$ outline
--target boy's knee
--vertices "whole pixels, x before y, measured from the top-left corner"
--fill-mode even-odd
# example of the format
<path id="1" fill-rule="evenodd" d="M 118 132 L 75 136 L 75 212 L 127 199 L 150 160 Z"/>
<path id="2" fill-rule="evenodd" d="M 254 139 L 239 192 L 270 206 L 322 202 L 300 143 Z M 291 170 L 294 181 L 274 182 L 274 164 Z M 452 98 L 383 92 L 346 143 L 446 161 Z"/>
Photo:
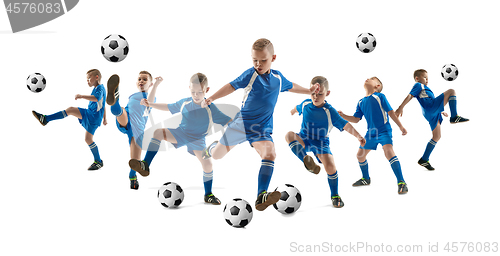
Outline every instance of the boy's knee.
<path id="1" fill-rule="evenodd" d="M 262 155 L 262 159 L 267 160 L 274 161 L 276 158 L 276 153 L 273 151 L 269 152 L 266 152 Z"/>
<path id="2" fill-rule="evenodd" d="M 153 137 L 158 140 L 163 140 L 165 139 L 166 141 L 166 136 L 164 136 L 164 130 L 162 129 L 156 129 L 153 134 Z"/>
<path id="3" fill-rule="evenodd" d="M 290 142 L 294 140 L 295 139 L 295 135 L 296 135 L 293 131 L 289 131 L 286 135 L 285 138 L 287 142 Z"/>
<path id="4" fill-rule="evenodd" d="M 455 96 L 456 95 L 456 91 L 453 89 L 449 89 L 448 91 L 450 95 L 451 96 Z"/>

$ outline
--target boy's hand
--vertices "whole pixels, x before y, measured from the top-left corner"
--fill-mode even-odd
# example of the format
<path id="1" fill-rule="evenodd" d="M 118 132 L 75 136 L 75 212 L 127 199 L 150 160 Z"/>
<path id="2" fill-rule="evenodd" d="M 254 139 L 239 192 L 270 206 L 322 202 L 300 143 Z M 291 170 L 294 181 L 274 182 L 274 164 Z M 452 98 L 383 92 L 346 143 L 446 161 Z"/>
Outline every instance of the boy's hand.
<path id="1" fill-rule="evenodd" d="M 360 136 L 360 137 L 357 138 L 360 143 L 361 146 L 363 147 L 366 143 L 366 139 L 365 138 Z"/>
<path id="2" fill-rule="evenodd" d="M 314 85 L 309 88 L 311 89 L 309 89 L 311 94 L 314 93 L 319 93 L 320 84 L 318 83 L 314 84 Z"/>
<path id="3" fill-rule="evenodd" d="M 344 115 L 344 113 L 340 110 L 337 111 L 340 116 L 343 117 Z"/>
<path id="4" fill-rule="evenodd" d="M 160 76 L 155 78 L 155 82 L 153 86 L 158 86 L 163 80 L 164 79 Z"/>
<path id="5" fill-rule="evenodd" d="M 441 114 L 446 117 L 450 116 L 445 112 L 443 111 Z"/>
<path id="6" fill-rule="evenodd" d="M 107 125 L 107 119 L 105 117 L 103 120 L 103 125 Z"/>
<path id="7" fill-rule="evenodd" d="M 142 105 L 148 107 L 150 107 L 149 102 L 147 99 L 142 99 L 140 103 Z"/>
<path id="8" fill-rule="evenodd" d="M 202 101 L 200 106 L 203 108 L 204 108 L 211 104 L 212 102 L 213 101 L 209 98 L 207 99 L 206 99 Z"/>
<path id="9" fill-rule="evenodd" d="M 293 115 L 298 112 L 296 108 L 294 108 L 290 111 L 291 115 Z"/>
<path id="10" fill-rule="evenodd" d="M 407 134 L 407 130 L 403 127 L 400 127 L 400 129 L 402 132 L 402 134 L 403 136 Z"/>
<path id="11" fill-rule="evenodd" d="M 396 118 L 397 117 L 398 117 L 402 116 L 403 112 L 403 110 L 399 108 L 395 111 Z"/>
<path id="12" fill-rule="evenodd" d="M 82 95 L 78 94 L 75 95 L 75 100 L 83 98 L 82 97 Z"/>

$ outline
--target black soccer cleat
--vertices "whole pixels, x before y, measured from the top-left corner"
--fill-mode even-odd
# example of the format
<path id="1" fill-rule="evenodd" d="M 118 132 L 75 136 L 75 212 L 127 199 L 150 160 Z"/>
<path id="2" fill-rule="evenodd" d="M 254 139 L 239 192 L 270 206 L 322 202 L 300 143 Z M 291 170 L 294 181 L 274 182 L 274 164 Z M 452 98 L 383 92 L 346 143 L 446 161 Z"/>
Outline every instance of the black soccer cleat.
<path id="1" fill-rule="evenodd" d="M 450 123 L 453 124 L 467 122 L 470 120 L 468 119 L 463 117 L 456 115 L 458 116 L 452 117 L 450 119 Z"/>
<path id="2" fill-rule="evenodd" d="M 132 159 L 130 160 L 129 161 L 129 167 L 140 174 L 144 177 L 148 176 L 150 174 L 149 165 L 147 162 L 138 160 L 136 159 Z"/>
<path id="3" fill-rule="evenodd" d="M 333 207 L 338 208 L 342 208 L 344 205 L 344 203 L 338 194 L 333 196 L 332 195 L 331 199 L 333 206 Z"/>
<path id="4" fill-rule="evenodd" d="M 40 123 L 43 127 L 44 126 L 49 122 L 46 120 L 46 116 L 36 112 L 37 111 L 32 111 L 32 113 L 35 117 Z"/>
<path id="5" fill-rule="evenodd" d="M 255 208 L 259 211 L 263 211 L 269 206 L 279 201 L 281 197 L 281 193 L 279 191 L 267 192 L 265 191 L 260 194 L 259 194 L 255 203 Z"/>
<path id="6" fill-rule="evenodd" d="M 352 186 L 363 186 L 370 185 L 371 181 L 371 179 L 367 179 L 361 178 L 361 179 L 352 184 Z"/>
<path id="7" fill-rule="evenodd" d="M 398 184 L 398 194 L 406 194 L 408 192 L 408 188 L 406 183 L 404 181 L 400 181 Z"/>
<path id="8" fill-rule="evenodd" d="M 315 163 L 314 159 L 310 155 L 306 155 L 303 160 L 305 168 L 310 172 L 316 174 L 320 173 L 321 167 Z"/>
<path id="9" fill-rule="evenodd" d="M 138 190 L 139 186 L 138 179 L 137 181 L 137 176 L 132 177 L 134 178 L 129 178 L 130 180 L 130 189 Z"/>
<path id="10" fill-rule="evenodd" d="M 218 142 L 219 141 L 215 141 L 210 144 L 210 145 L 203 149 L 202 154 L 202 159 L 210 159 L 211 157 L 210 151 L 212 147 L 213 148 Z"/>
<path id="11" fill-rule="evenodd" d="M 119 89 L 119 84 L 120 80 L 118 75 L 114 74 L 108 79 L 107 86 L 107 90 L 106 103 L 110 106 L 114 105 L 119 97 L 119 92 L 118 87 Z"/>
<path id="12" fill-rule="evenodd" d="M 103 167 L 103 162 L 102 159 L 99 163 L 99 161 L 94 161 L 90 167 L 89 166 L 88 170 L 91 171 L 97 170 Z"/>
<path id="13" fill-rule="evenodd" d="M 215 205 L 220 205 L 221 203 L 221 201 L 216 197 L 212 194 L 208 194 L 210 195 L 205 195 L 204 198 L 205 203 L 209 203 Z"/>
<path id="14" fill-rule="evenodd" d="M 421 158 L 421 159 L 418 160 L 418 164 L 424 167 L 428 170 L 431 171 L 435 170 L 435 168 L 433 168 L 429 162 L 430 161 L 426 161 Z"/>

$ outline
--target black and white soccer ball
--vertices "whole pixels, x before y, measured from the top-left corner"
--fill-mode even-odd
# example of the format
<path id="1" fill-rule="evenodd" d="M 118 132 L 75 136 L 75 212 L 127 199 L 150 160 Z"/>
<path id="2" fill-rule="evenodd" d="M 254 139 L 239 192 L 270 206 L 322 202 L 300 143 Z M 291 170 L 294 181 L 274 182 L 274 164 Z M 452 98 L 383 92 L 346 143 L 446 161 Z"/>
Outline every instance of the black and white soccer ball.
<path id="1" fill-rule="evenodd" d="M 42 74 L 38 73 L 34 73 L 30 75 L 29 75 L 26 82 L 27 87 L 30 91 L 38 93 L 44 90 L 46 86 L 46 80 L 44 76 Z"/>
<path id="2" fill-rule="evenodd" d="M 159 188 L 157 196 L 159 201 L 164 207 L 169 208 L 174 208 L 179 206 L 182 202 L 184 198 L 184 193 L 182 188 L 177 184 L 173 182 L 168 182 L 164 184 Z"/>
<path id="3" fill-rule="evenodd" d="M 122 61 L 127 57 L 129 50 L 129 46 L 127 40 L 123 36 L 116 34 L 111 34 L 104 39 L 101 45 L 101 52 L 104 57 L 109 61 L 114 62 L 118 62 Z"/>
<path id="4" fill-rule="evenodd" d="M 294 186 L 289 184 L 285 184 L 285 185 L 277 187 L 275 190 L 281 192 L 281 197 L 279 201 L 277 203 L 273 204 L 274 208 L 281 213 L 286 214 L 290 214 L 297 211 L 300 208 L 302 199 L 300 191 Z"/>
<path id="5" fill-rule="evenodd" d="M 235 198 L 226 204 L 223 211 L 224 217 L 226 221 L 230 226 L 239 228 L 244 227 L 249 224 L 252 219 L 253 215 L 253 211 L 251 206 L 248 202 L 244 200 L 239 198 Z"/>
<path id="6" fill-rule="evenodd" d="M 375 37 L 370 33 L 361 33 L 358 37 L 356 41 L 356 45 L 359 50 L 364 53 L 368 53 L 372 52 L 375 48 L 377 43 Z"/>
<path id="7" fill-rule="evenodd" d="M 458 70 L 456 66 L 453 64 L 447 64 L 442 67 L 441 74 L 444 79 L 448 81 L 453 81 L 457 78 L 458 74 Z"/>

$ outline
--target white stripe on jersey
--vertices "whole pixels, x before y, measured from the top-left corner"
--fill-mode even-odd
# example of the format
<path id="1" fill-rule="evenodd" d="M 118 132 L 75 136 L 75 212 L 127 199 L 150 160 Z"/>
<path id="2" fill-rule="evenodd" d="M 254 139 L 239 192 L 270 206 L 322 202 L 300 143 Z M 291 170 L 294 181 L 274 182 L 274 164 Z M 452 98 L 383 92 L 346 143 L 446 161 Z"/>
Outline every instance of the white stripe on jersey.
<path id="1" fill-rule="evenodd" d="M 252 89 L 253 84 L 258 75 L 257 71 L 254 71 L 254 72 L 250 80 L 248 85 L 244 88 L 244 96 L 242 102 L 242 108 L 243 108 L 248 97 Z"/>
<path id="2" fill-rule="evenodd" d="M 420 98 L 427 98 L 429 97 L 426 92 L 425 89 L 424 85 L 422 83 L 421 85 L 422 89 L 419 95 Z"/>
<path id="3" fill-rule="evenodd" d="M 327 136 L 328 138 L 331 130 L 332 130 L 333 126 L 331 118 L 331 115 L 329 109 L 328 109 L 325 107 L 322 108 L 325 110 L 327 116 L 328 122 L 328 132 Z"/>
<path id="4" fill-rule="evenodd" d="M 212 125 L 213 127 L 213 122 L 211 109 L 208 106 L 206 107 L 205 108 L 208 114 L 209 119 L 209 123 L 206 134 L 208 134 L 211 129 Z"/>
<path id="5" fill-rule="evenodd" d="M 379 97 L 377 95 L 373 94 L 372 95 L 377 101 L 379 105 L 382 112 L 383 118 L 384 116 L 384 124 L 387 123 L 388 119 L 387 121 L 387 113 L 384 109 L 381 103 L 381 101 Z"/>

